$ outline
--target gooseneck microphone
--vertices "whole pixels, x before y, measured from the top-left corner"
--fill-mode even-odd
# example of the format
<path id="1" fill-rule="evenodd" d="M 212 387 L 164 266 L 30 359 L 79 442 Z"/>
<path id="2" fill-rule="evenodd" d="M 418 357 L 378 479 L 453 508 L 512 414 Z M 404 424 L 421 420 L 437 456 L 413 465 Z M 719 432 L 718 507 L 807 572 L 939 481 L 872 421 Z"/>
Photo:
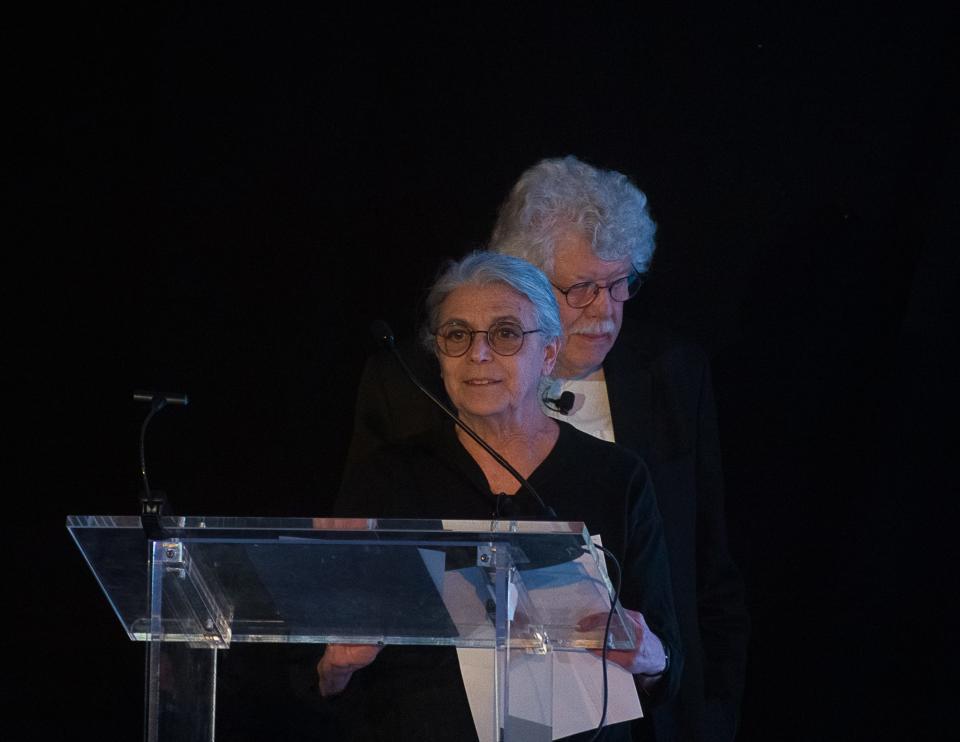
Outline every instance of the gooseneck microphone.
<path id="1" fill-rule="evenodd" d="M 144 488 L 144 494 L 141 503 L 141 524 L 148 538 L 152 540 L 159 540 L 162 536 L 162 529 L 159 523 L 159 519 L 163 512 L 165 501 L 163 497 L 154 494 L 151 490 L 147 473 L 145 453 L 145 438 L 147 427 L 154 416 L 167 405 L 177 405 L 184 406 L 188 404 L 187 394 L 169 393 L 163 393 L 137 390 L 133 394 L 134 400 L 140 402 L 150 402 L 150 409 L 141 426 L 139 440 L 140 470 Z"/>
<path id="2" fill-rule="evenodd" d="M 408 379 L 435 405 L 448 417 L 484 449 L 488 453 L 526 489 L 540 506 L 548 518 L 557 519 L 557 515 L 553 509 L 544 502 L 534 487 L 501 455 L 496 451 L 419 381 L 413 373 L 395 347 L 395 339 L 392 331 L 385 321 L 378 319 L 371 324 L 371 332 L 378 343 L 387 348 L 397 360 Z"/>

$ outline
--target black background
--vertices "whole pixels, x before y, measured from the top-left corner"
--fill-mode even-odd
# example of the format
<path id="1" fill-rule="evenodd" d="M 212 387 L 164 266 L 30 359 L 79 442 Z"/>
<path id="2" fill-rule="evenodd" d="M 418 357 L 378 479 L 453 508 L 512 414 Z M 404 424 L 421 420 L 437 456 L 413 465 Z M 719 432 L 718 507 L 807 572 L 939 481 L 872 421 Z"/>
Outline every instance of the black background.
<path id="1" fill-rule="evenodd" d="M 128 642 L 62 525 L 68 513 L 133 513 L 138 488 L 136 438 L 144 410 L 129 399 L 134 387 L 186 391 L 192 404 L 157 416 L 147 441 L 153 484 L 168 491 L 179 511 L 197 514 L 321 515 L 337 487 L 370 320 L 384 316 L 402 337 L 413 332 L 418 304 L 441 259 L 484 244 L 501 198 L 520 172 L 542 157 L 569 154 L 628 173 L 648 195 L 659 229 L 657 257 L 642 297 L 627 306 L 627 320 L 645 313 L 706 346 L 713 359 L 723 441 L 732 545 L 745 574 L 754 627 L 741 739 L 939 739 L 953 699 L 942 670 L 955 654 L 948 619 L 954 482 L 949 441 L 957 318 L 955 83 L 950 15 L 914 5 L 887 13 L 874 4 L 781 7 L 768 3 L 537 6 L 525 3 L 316 10 L 178 2 L 71 10 L 40 8 L 8 31 L 25 42 L 13 65 L 15 210 L 7 285 L 14 300 L 7 346 L 19 349 L 11 395 L 28 413 L 7 452 L 30 484 L 14 489 L 13 569 L 20 619 L 11 634 L 33 657 L 5 664 L 35 739 L 94 732 L 107 740 L 139 735 L 142 647 Z"/>

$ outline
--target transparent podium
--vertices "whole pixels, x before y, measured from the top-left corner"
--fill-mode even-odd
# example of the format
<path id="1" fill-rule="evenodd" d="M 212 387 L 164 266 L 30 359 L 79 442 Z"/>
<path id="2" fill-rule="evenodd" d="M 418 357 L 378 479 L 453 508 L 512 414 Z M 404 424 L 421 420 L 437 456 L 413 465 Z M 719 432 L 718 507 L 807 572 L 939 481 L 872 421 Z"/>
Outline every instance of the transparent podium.
<path id="1" fill-rule="evenodd" d="M 131 640 L 148 642 L 144 737 L 148 742 L 210 740 L 215 737 L 217 653 L 237 642 L 284 643 L 365 643 L 391 645 L 442 645 L 490 650 L 488 697 L 492 719 L 490 740 L 551 740 L 554 654 L 602 647 L 604 629 L 578 630 L 581 618 L 609 611 L 612 591 L 603 560 L 582 523 L 568 522 L 175 517 L 161 517 L 159 538 L 147 539 L 138 516 L 68 516 L 67 526 Z M 612 649 L 634 648 L 625 618 L 617 605 L 607 643 Z"/>

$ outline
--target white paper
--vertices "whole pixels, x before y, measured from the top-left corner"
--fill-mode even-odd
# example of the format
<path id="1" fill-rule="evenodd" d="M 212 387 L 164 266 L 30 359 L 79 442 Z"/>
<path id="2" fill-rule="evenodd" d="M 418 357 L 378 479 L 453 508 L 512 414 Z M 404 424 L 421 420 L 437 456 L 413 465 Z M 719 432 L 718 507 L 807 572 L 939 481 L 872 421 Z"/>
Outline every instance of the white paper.
<path id="1" fill-rule="evenodd" d="M 558 651 L 552 653 L 554 660 L 552 700 L 553 740 L 597 727 L 602 711 L 602 667 L 600 658 L 582 651 Z M 493 719 L 494 700 L 491 680 L 494 669 L 495 653 L 488 649 L 458 648 L 457 652 L 470 707 L 480 741 L 494 740 Z M 606 724 L 613 724 L 644 716 L 632 674 L 618 665 L 608 661 L 608 702 Z M 524 706 L 531 703 L 535 708 L 540 706 L 540 699 L 513 696 L 510 711 L 511 715 L 523 718 L 537 717 L 536 713 L 530 714 Z M 522 665 L 528 656 L 523 654 L 515 654 L 511 657 L 512 673 L 522 672 Z M 524 687 L 536 687 L 532 683 Z"/>
<path id="2" fill-rule="evenodd" d="M 497 738 L 493 737 L 494 718 L 494 695 L 491 681 L 493 677 L 494 651 L 488 649 L 458 648 L 457 653 L 469 705 L 480 742 L 488 742 Z"/>
<path id="3" fill-rule="evenodd" d="M 600 721 L 602 710 L 602 659 L 586 652 L 555 651 L 553 710 L 553 739 L 596 728 Z M 633 676 L 628 670 L 612 662 L 607 662 L 608 698 L 606 724 L 613 724 L 644 716 Z"/>
<path id="4" fill-rule="evenodd" d="M 600 722 L 603 698 L 602 659 L 587 651 L 555 651 L 550 653 L 554 661 L 551 699 L 553 740 L 595 728 Z M 488 649 L 457 648 L 458 658 L 469 703 L 480 741 L 494 740 L 494 690 L 492 682 L 495 660 L 494 652 Z M 608 697 L 606 725 L 641 717 L 643 713 L 632 674 L 615 663 L 607 662 Z M 515 688 L 527 691 L 526 695 L 514 692 L 511 697 L 510 716 L 538 721 L 545 699 L 540 696 L 545 690 L 531 683 L 515 683 Z M 511 655 L 511 678 L 522 677 L 524 672 L 536 673 L 536 663 L 543 662 L 543 656 L 516 652 Z M 594 534 L 593 543 L 600 543 L 600 537 Z M 601 559 L 601 569 L 606 568 Z M 445 591 L 453 586 L 445 585 Z M 531 662 L 529 669 L 523 666 Z"/>

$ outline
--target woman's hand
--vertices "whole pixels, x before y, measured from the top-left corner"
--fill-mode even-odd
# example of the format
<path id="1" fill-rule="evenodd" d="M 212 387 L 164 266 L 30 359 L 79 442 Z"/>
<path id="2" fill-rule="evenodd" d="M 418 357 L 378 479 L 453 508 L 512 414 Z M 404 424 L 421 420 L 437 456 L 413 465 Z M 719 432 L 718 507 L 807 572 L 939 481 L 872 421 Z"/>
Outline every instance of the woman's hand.
<path id="1" fill-rule="evenodd" d="M 354 672 L 371 664 L 382 649 L 384 645 L 354 644 L 329 644 L 317 666 L 320 694 L 325 697 L 335 695 L 343 691 Z"/>
<path id="2" fill-rule="evenodd" d="M 647 625 L 642 614 L 628 609 L 624 609 L 629 625 L 633 628 L 636 646 L 635 650 L 607 650 L 607 659 L 623 667 L 632 673 L 650 677 L 653 682 L 667 669 L 666 653 L 663 644 Z M 579 622 L 578 628 L 583 631 L 604 627 L 607 619 L 607 613 L 598 613 L 586 617 Z M 602 656 L 602 650 L 589 650 L 597 656 Z"/>

